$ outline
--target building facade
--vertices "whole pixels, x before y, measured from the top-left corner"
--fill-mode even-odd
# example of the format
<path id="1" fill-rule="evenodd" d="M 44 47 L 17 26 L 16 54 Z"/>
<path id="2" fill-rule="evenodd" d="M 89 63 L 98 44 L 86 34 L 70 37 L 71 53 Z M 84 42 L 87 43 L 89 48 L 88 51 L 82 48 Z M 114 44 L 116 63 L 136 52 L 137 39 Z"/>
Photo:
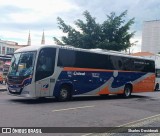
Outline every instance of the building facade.
<path id="1" fill-rule="evenodd" d="M 22 47 L 24 47 L 17 44 L 19 43 L 15 42 L 9 41 L 0 40 L 0 55 L 10 55 L 14 53 L 14 51 Z"/>
<path id="2" fill-rule="evenodd" d="M 14 52 L 16 50 L 22 47 L 29 46 L 31 46 L 31 37 L 30 32 L 29 30 L 28 40 L 26 45 L 20 45 L 16 42 L 10 41 L 1 40 L 0 38 L 0 56 L 8 55 L 12 55 Z M 41 44 L 45 44 L 45 37 L 44 32 L 43 30 Z"/>
<path id="3" fill-rule="evenodd" d="M 142 36 L 142 44 L 141 51 L 144 52 L 150 52 L 156 54 L 160 52 L 160 20 L 154 20 L 152 21 L 145 21 L 143 25 Z"/>

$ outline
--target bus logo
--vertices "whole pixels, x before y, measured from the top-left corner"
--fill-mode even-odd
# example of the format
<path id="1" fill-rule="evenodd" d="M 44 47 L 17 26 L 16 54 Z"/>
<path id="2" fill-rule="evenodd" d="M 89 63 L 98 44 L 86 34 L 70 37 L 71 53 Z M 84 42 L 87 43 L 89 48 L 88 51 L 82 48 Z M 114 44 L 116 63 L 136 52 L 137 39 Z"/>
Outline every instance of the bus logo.
<path id="1" fill-rule="evenodd" d="M 11 133 L 11 128 L 2 128 L 2 133 Z"/>
<path id="2" fill-rule="evenodd" d="M 81 76 L 85 76 L 85 72 L 76 72 L 76 71 L 72 74 L 76 76 L 76 75 Z"/>
<path id="3" fill-rule="evenodd" d="M 49 84 L 46 84 L 42 86 L 42 89 L 43 91 L 47 91 L 48 90 Z"/>

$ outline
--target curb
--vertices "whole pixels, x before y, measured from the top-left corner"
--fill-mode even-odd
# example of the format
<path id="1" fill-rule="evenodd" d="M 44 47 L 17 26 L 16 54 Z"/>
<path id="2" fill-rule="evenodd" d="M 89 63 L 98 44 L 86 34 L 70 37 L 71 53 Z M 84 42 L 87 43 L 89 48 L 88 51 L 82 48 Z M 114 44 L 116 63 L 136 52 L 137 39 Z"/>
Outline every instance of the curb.
<path id="1" fill-rule="evenodd" d="M 3 91 L 7 91 L 7 89 L 5 88 L 0 88 L 0 92 Z"/>

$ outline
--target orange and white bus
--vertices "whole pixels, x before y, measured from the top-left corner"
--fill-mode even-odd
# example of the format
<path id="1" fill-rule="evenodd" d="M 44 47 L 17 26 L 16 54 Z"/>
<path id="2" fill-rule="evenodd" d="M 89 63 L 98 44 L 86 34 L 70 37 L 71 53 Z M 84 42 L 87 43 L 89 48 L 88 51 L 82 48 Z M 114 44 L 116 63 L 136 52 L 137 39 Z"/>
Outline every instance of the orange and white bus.
<path id="1" fill-rule="evenodd" d="M 99 50 L 94 50 L 80 49 L 62 46 L 44 45 L 39 46 L 32 46 L 26 47 L 16 50 L 14 54 L 12 59 L 10 68 L 7 79 L 7 85 L 8 93 L 12 95 L 22 96 L 27 97 L 56 97 L 59 101 L 63 101 L 68 100 L 73 96 L 80 95 L 97 95 L 120 94 L 126 97 L 130 97 L 131 93 L 150 92 L 154 91 L 155 83 L 155 64 L 154 60 L 137 57 L 115 52 Z"/>

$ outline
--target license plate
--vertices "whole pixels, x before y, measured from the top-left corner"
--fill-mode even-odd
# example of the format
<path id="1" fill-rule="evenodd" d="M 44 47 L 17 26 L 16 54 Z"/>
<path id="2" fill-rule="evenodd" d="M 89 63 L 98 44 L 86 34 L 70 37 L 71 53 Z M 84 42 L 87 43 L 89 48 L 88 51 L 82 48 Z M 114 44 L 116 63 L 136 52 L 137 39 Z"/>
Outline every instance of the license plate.
<path id="1" fill-rule="evenodd" d="M 17 92 L 17 90 L 13 89 L 9 90 L 12 92 Z"/>

